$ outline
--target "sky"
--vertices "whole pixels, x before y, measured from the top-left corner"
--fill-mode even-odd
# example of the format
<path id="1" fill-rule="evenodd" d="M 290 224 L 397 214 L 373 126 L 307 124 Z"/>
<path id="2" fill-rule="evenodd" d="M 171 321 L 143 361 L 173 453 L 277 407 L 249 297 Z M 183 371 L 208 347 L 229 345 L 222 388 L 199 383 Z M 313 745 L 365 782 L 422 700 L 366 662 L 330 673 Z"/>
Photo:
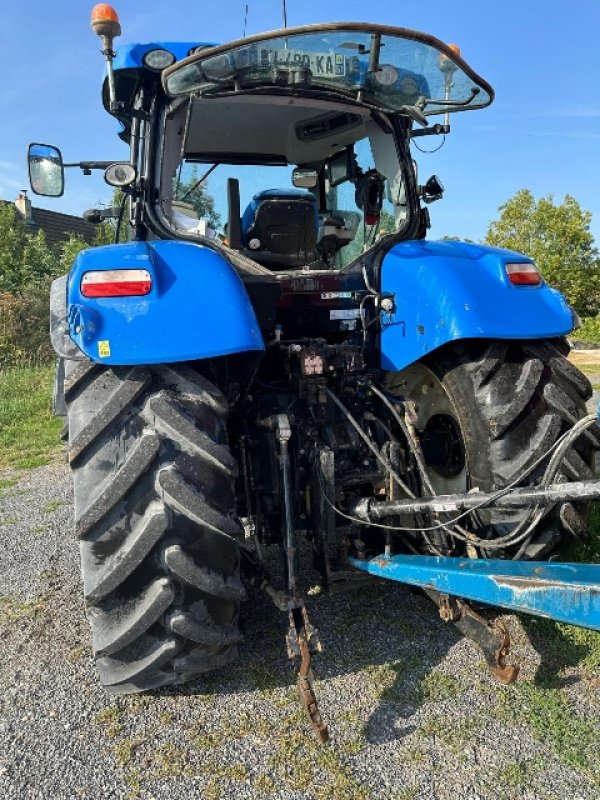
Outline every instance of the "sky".
<path id="1" fill-rule="evenodd" d="M 600 246 L 600 67 L 598 61 L 600 29 L 600 2 L 596 0 L 482 0 L 431 0 L 420 2 L 347 0 L 338 4 L 314 0 L 287 0 L 288 26 L 329 21 L 370 21 L 420 30 L 460 46 L 463 58 L 496 89 L 496 101 L 487 109 L 452 115 L 452 131 L 439 151 L 428 155 L 415 151 L 421 182 L 435 172 L 447 188 L 443 200 L 431 206 L 432 238 L 448 235 L 481 240 L 503 204 L 520 189 L 529 188 L 537 198 L 551 194 L 560 202 L 568 193 L 593 214 L 592 231 Z M 26 148 L 30 140 L 59 145 L 66 161 L 126 159 L 127 147 L 116 137 L 120 125 L 104 111 L 99 97 L 104 66 L 98 42 L 89 25 L 91 6 L 81 0 L 3 2 L 0 48 L 5 66 L 0 88 L 0 199 L 12 200 L 27 185 Z M 208 4 L 202 0 L 115 0 L 124 34 L 115 43 L 179 40 L 225 42 L 242 36 L 246 0 L 220 0 Z M 86 178 L 77 170 L 68 170 L 65 197 L 56 199 L 33 196 L 33 205 L 75 215 L 109 200 L 111 193 L 100 172 Z M 248 0 L 247 34 L 282 28 L 281 0 Z M 441 143 L 437 136 L 417 140 L 422 149 L 433 149 Z"/>

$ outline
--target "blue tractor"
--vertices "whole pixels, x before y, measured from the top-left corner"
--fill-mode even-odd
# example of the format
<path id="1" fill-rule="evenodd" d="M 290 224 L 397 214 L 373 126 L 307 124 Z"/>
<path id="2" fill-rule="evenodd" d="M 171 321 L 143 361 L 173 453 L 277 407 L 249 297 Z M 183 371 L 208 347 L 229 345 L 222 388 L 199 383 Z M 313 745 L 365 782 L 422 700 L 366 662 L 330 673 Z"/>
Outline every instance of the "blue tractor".
<path id="1" fill-rule="evenodd" d="M 66 417 L 85 598 L 101 682 L 112 692 L 124 694 L 182 682 L 235 660 L 243 636 L 237 621 L 248 582 L 263 588 L 289 619 L 288 652 L 301 660 L 297 685 L 319 738 L 328 737 L 311 685 L 310 661 L 321 645 L 304 603 L 309 571 L 316 567 L 325 591 L 373 580 L 370 573 L 423 587 L 443 616 L 481 644 L 491 668 L 501 680 L 513 680 L 517 669 L 506 664 L 508 631 L 482 617 L 468 600 L 521 609 L 597 629 L 600 625 L 600 568 L 548 562 L 562 544 L 585 534 L 587 501 L 600 493 L 592 468 L 600 437 L 595 417 L 585 415 L 591 384 L 565 357 L 576 316 L 560 293 L 546 285 L 531 257 L 477 244 L 428 240 L 429 204 L 441 198 L 444 187 L 436 176 L 420 184 L 410 148 L 412 138 L 448 134 L 450 114 L 488 107 L 494 91 L 460 56 L 457 48 L 412 30 L 365 23 L 319 24 L 271 32 L 220 45 L 199 42 L 135 44 L 112 51 L 120 27 L 115 10 L 102 3 L 93 11 L 92 26 L 102 39 L 107 68 L 103 99 L 106 110 L 121 122 L 130 157 L 120 162 L 80 162 L 66 166 L 104 170 L 106 181 L 122 193 L 116 244 L 83 251 L 51 291 L 51 337 L 59 359 L 55 406 Z M 28 155 L 32 188 L 37 193 L 60 196 L 65 188 L 62 155 L 52 145 L 32 144 Z M 281 577 L 270 579 L 263 556 L 272 544 L 281 550 Z"/>

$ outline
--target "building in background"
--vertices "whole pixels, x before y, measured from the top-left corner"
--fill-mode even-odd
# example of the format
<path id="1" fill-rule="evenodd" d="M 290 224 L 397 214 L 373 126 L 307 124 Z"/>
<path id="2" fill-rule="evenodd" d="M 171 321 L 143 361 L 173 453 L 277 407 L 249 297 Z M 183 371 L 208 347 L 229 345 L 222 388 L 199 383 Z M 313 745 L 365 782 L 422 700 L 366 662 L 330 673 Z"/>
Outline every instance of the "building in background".
<path id="1" fill-rule="evenodd" d="M 91 245 L 95 243 L 98 233 L 98 227 L 80 217 L 57 212 L 32 206 L 26 190 L 22 190 L 19 194 L 14 203 L 18 213 L 29 226 L 31 234 L 35 235 L 40 229 L 44 231 L 47 244 L 53 247 L 66 241 L 72 236 L 77 236 L 83 239 L 87 244 Z M 8 201 L 0 201 L 0 203 L 9 204 Z"/>

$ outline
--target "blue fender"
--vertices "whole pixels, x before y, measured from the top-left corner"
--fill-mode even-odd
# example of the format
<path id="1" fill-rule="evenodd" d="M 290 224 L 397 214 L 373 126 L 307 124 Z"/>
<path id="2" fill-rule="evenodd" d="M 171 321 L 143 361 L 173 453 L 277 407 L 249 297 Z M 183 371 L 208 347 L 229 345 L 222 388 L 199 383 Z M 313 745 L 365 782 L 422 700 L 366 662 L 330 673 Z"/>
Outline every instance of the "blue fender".
<path id="1" fill-rule="evenodd" d="M 391 317 L 382 317 L 380 367 L 386 370 L 400 370 L 449 342 L 468 338 L 524 339 L 550 338 L 565 335 L 572 330 L 574 323 L 572 311 L 561 294 L 543 282 L 537 286 L 515 286 L 509 282 L 505 268 L 506 263 L 532 263 L 531 259 L 521 254 L 493 247 L 450 241 L 423 241 L 400 242 L 385 255 L 381 267 L 381 291 L 394 294 L 395 307 Z"/>
<path id="2" fill-rule="evenodd" d="M 104 246 L 79 253 L 69 274 L 67 288 L 67 319 L 71 341 L 93 361 L 110 365 L 152 364 L 203 359 L 241 352 L 264 350 L 264 344 L 251 302 L 239 277 L 225 258 L 213 250 L 198 244 L 173 241 L 153 241 Z M 150 274 L 153 285 L 146 296 L 87 298 L 81 294 L 81 280 L 85 272 L 115 269 L 146 269 Z"/>

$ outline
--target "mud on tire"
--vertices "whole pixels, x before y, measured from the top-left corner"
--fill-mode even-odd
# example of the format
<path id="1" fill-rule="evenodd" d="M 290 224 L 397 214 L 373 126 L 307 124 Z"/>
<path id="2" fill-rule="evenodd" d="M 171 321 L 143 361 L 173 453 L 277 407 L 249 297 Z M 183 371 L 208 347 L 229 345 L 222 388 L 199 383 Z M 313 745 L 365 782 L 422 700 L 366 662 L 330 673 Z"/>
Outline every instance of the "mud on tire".
<path id="1" fill-rule="evenodd" d="M 237 465 L 227 446 L 226 426 L 227 400 L 217 388 L 187 365 L 105 368 L 87 361 L 66 363 L 65 392 L 69 425 L 69 460 L 73 471 L 75 495 L 75 526 L 80 544 L 84 592 L 101 682 L 114 693 L 134 692 L 189 680 L 199 673 L 229 664 L 237 656 L 239 602 L 245 594 L 240 580 L 239 551 L 240 527 L 233 513 Z"/>

